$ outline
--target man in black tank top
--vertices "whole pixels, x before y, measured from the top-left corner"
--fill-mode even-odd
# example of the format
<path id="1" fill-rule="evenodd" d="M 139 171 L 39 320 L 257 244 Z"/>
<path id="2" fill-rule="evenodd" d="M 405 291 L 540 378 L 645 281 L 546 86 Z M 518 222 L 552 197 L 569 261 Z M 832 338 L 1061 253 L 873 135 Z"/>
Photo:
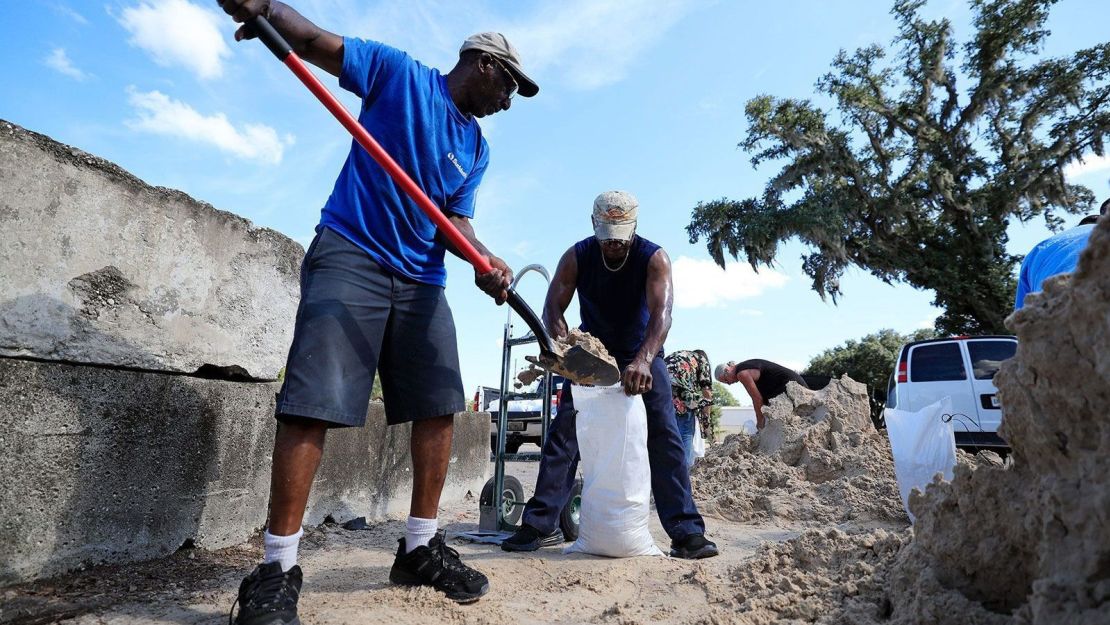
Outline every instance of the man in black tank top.
<path id="1" fill-rule="evenodd" d="M 717 556 L 717 546 L 704 538 L 705 524 L 693 501 L 683 445 L 677 427 L 669 376 L 663 358 L 663 345 L 671 325 L 672 285 L 670 259 L 659 246 L 635 234 L 637 202 L 629 193 L 614 191 L 601 194 L 594 202 L 593 222 L 595 235 L 572 246 L 561 258 L 549 288 L 543 312 L 544 323 L 552 337 L 566 337 L 568 330 L 563 314 L 577 291 L 583 329 L 599 339 L 621 367 L 621 384 L 628 395 L 642 395 L 647 415 L 647 442 L 653 494 L 661 524 L 672 540 L 670 556 L 691 559 Z M 560 514 L 567 503 L 575 478 L 579 455 L 571 383 L 565 383 L 558 411 L 544 447 L 535 492 L 524 509 L 521 529 L 501 544 L 505 551 L 531 551 L 563 542 L 559 524 Z"/>
<path id="2" fill-rule="evenodd" d="M 762 429 L 766 423 L 761 409 L 772 398 L 784 393 L 789 382 L 796 382 L 804 388 L 808 388 L 804 380 L 797 372 L 773 362 L 761 359 L 751 359 L 738 363 L 732 361 L 718 366 L 715 371 L 716 379 L 725 384 L 741 383 L 752 399 L 757 421 L 757 429 Z"/>

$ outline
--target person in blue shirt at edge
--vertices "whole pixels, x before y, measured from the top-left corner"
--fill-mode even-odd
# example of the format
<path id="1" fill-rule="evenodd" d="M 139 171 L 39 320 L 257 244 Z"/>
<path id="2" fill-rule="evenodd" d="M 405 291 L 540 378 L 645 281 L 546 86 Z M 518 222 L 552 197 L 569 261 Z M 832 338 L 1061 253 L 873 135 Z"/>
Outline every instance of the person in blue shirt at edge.
<path id="1" fill-rule="evenodd" d="M 1086 246 L 1089 237 L 1100 216 L 1088 215 L 1082 219 L 1076 227 L 1067 230 L 1038 243 L 1024 258 L 1020 270 L 1014 310 L 1020 310 L 1024 305 L 1026 295 L 1041 291 L 1044 280 L 1055 275 L 1075 272 L 1079 256 Z M 1101 203 L 1100 215 L 1105 215 L 1110 209 L 1110 198 Z"/>
<path id="2" fill-rule="evenodd" d="M 562 255 L 546 296 L 542 320 L 553 337 L 562 338 L 569 333 L 563 314 L 577 290 L 582 323 L 580 328 L 598 338 L 621 367 L 621 384 L 628 395 L 642 395 L 647 413 L 647 442 L 652 489 L 661 524 L 672 540 L 670 556 L 695 560 L 719 555 L 716 545 L 704 538 L 705 524 L 693 501 L 685 453 L 676 420 L 669 376 L 663 357 L 663 345 L 670 328 L 673 290 L 669 257 L 659 246 L 636 234 L 638 202 L 631 194 L 620 191 L 603 192 L 594 202 L 592 220 L 595 235 L 576 243 Z M 553 422 L 542 455 L 534 496 L 526 504 L 520 529 L 501 543 L 504 551 L 532 551 L 564 541 L 557 523 L 575 481 L 579 455 L 571 383 L 564 385 L 557 417 Z"/>
<path id="3" fill-rule="evenodd" d="M 487 576 L 463 564 L 437 531 L 437 509 L 450 458 L 454 413 L 465 410 L 454 323 L 445 296 L 444 250 L 455 252 L 433 224 L 358 144 L 353 142 L 302 264 L 301 299 L 283 385 L 275 408 L 278 426 L 273 455 L 269 523 L 264 537 L 265 559 L 240 585 L 238 625 L 298 624 L 297 609 L 303 574 L 296 560 L 303 516 L 328 428 L 364 425 L 375 371 L 380 371 L 388 424 L 411 423 L 413 481 L 410 514 L 388 579 L 395 584 L 432 586 L 457 602 L 473 602 L 489 590 Z M 477 285 L 502 305 L 514 273 L 478 241 L 471 225 L 477 189 L 487 167 L 489 149 L 476 119 L 510 109 L 512 95 L 535 96 L 539 86 L 524 74 L 516 49 L 499 33 L 479 33 L 463 42 L 457 64 L 446 74 L 420 64 L 405 53 L 381 43 L 339 36 L 321 29 L 285 4 L 269 0 L 218 0 L 222 9 L 240 24 L 263 14 L 301 57 L 339 78 L 339 85 L 363 98 L 358 120 L 491 263 L 494 271 L 474 278 Z M 235 34 L 236 41 L 253 38 L 253 29 L 244 25 Z"/>

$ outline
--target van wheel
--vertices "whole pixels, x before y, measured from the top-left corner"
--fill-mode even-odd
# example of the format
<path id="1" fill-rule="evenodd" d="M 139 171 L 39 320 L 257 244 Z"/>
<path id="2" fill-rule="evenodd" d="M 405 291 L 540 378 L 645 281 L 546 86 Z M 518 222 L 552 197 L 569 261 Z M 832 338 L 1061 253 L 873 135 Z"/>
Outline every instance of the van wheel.
<path id="1" fill-rule="evenodd" d="M 510 475 L 505 475 L 502 492 L 502 516 L 507 524 L 516 525 L 522 515 L 525 500 L 522 485 L 518 479 Z M 484 486 L 480 496 L 480 506 L 493 506 L 494 478 L 490 478 Z"/>
<path id="2" fill-rule="evenodd" d="M 577 479 L 572 487 L 570 499 L 560 514 L 559 524 L 564 536 L 564 540 L 571 542 L 576 540 L 579 534 L 580 520 L 581 498 L 583 486 L 583 479 Z"/>

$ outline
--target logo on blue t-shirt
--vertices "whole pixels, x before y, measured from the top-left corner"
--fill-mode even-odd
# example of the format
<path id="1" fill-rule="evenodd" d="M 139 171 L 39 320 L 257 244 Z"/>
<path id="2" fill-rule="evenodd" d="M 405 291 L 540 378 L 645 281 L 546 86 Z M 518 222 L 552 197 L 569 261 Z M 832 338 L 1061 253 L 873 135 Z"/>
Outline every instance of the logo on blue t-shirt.
<path id="1" fill-rule="evenodd" d="M 488 148 L 476 119 L 462 115 L 450 96 L 444 76 L 434 69 L 426 67 L 399 50 L 377 42 L 344 38 L 344 55 L 339 84 L 364 99 L 358 121 L 437 206 L 449 215 L 473 218 L 476 192 L 488 163 Z M 422 283 L 445 286 L 444 246 L 438 241 L 436 227 L 423 211 L 358 144 L 354 142 L 323 211 L 319 228 L 329 227 L 361 248 L 387 271 Z"/>
<path id="2" fill-rule="evenodd" d="M 459 172 L 464 178 L 468 175 L 461 165 L 458 160 L 455 156 L 453 152 L 448 152 L 447 157 Z"/>

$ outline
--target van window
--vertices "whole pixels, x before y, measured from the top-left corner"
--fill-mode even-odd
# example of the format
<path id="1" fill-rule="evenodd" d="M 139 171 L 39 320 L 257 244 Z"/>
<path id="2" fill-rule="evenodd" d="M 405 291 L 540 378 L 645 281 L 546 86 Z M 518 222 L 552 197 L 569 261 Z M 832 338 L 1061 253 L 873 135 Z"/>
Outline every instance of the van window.
<path id="1" fill-rule="evenodd" d="M 1014 356 L 1016 349 L 1016 342 L 1011 340 L 993 340 L 991 341 L 969 341 L 968 346 L 974 377 L 981 380 L 993 379 L 1002 362 Z"/>
<path id="2" fill-rule="evenodd" d="M 959 347 L 957 343 L 942 343 L 938 344 L 916 346 L 911 353 L 910 368 L 910 378 L 912 382 L 949 381 L 967 379 Z"/>

